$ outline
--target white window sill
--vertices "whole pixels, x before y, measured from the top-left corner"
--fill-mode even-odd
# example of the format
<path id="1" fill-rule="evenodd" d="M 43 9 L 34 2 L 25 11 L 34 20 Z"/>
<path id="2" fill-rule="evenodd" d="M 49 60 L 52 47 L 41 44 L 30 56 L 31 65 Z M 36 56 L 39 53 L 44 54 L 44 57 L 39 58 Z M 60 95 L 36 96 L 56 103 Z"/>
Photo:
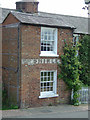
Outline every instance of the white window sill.
<path id="1" fill-rule="evenodd" d="M 44 95 L 40 96 L 38 97 L 40 98 L 47 98 L 56 97 L 60 96 L 58 94 L 54 94 L 52 95 L 46 95 L 42 96 Z"/>
<path id="2" fill-rule="evenodd" d="M 53 54 L 40 54 L 40 57 L 59 57 L 59 55 Z"/>

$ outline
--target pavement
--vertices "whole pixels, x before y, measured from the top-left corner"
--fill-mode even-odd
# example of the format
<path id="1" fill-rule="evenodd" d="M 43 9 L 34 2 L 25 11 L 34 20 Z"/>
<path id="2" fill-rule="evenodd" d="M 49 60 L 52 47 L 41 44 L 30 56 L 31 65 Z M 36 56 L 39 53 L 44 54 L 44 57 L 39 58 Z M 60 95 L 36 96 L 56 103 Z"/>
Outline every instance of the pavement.
<path id="1" fill-rule="evenodd" d="M 23 109 L 11 110 L 3 110 L 2 113 L 2 117 L 5 118 L 68 118 L 66 117 L 73 118 L 79 118 L 77 117 L 82 118 L 88 118 L 88 104 L 81 104 L 80 106 L 66 105 L 51 106 L 47 106 L 34 108 Z"/>

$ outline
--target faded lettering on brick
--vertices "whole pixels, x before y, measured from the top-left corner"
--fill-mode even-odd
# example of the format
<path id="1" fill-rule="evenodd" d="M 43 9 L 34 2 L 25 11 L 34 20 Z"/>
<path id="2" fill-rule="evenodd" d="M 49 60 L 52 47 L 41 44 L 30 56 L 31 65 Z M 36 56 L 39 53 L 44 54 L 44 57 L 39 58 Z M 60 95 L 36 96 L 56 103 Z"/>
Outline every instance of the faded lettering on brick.
<path id="1" fill-rule="evenodd" d="M 24 65 L 28 64 L 26 65 L 30 65 L 43 64 L 52 64 L 61 63 L 60 60 L 61 59 L 22 59 L 22 64 Z"/>

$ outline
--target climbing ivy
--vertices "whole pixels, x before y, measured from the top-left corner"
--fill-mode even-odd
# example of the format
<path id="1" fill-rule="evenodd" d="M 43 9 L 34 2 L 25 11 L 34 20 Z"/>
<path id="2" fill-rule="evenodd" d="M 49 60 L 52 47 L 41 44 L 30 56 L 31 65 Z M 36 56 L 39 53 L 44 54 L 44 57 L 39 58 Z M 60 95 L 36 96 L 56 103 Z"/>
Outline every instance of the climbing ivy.
<path id="1" fill-rule="evenodd" d="M 59 78 L 64 80 L 68 87 L 72 92 L 73 89 L 73 98 L 72 103 L 75 105 L 79 104 L 79 102 L 77 98 L 79 97 L 77 92 L 79 92 L 77 91 L 81 88 L 82 84 L 82 83 L 79 79 L 80 72 L 79 67 L 80 69 L 81 65 L 78 59 L 77 53 L 78 47 L 77 45 L 75 46 L 74 47 L 70 41 L 68 45 L 66 42 L 66 40 L 64 40 L 65 45 L 63 49 L 64 54 L 60 56 L 61 62 L 61 64 L 59 64 L 60 70 L 61 71 L 58 77 L 59 77 Z"/>
<path id="2" fill-rule="evenodd" d="M 79 61 L 80 61 L 82 66 L 80 76 L 80 80 L 86 85 L 90 86 L 90 75 L 89 77 L 90 73 L 89 65 L 90 59 L 90 52 L 89 54 L 90 49 L 89 44 L 90 46 L 90 36 L 86 35 L 81 39 L 80 40 L 81 46 L 79 46 Z"/>

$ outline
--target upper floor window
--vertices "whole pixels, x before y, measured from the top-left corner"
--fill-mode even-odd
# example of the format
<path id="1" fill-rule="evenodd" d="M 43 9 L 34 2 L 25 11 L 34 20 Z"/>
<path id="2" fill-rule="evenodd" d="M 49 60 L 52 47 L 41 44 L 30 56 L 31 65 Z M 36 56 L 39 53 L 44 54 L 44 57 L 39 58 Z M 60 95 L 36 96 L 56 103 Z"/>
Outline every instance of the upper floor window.
<path id="1" fill-rule="evenodd" d="M 73 34 L 73 46 L 76 46 L 79 41 L 79 35 L 77 34 Z M 76 56 L 78 56 L 79 52 L 78 54 L 78 50 L 75 52 L 77 52 Z"/>
<path id="2" fill-rule="evenodd" d="M 42 27 L 41 30 L 41 56 L 57 56 L 57 29 L 56 28 L 52 28 Z"/>
<path id="3" fill-rule="evenodd" d="M 73 46 L 77 46 L 76 45 L 79 40 L 79 35 L 78 34 L 74 34 L 73 37 Z"/>

